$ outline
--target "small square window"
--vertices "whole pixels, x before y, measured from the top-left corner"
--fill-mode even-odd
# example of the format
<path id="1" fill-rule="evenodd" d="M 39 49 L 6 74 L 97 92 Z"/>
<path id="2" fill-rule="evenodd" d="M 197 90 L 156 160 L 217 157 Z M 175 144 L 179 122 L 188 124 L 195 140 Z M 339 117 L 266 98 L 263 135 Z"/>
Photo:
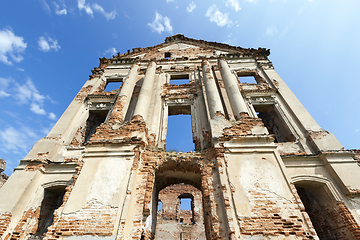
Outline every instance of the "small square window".
<path id="1" fill-rule="evenodd" d="M 171 56 L 171 53 L 169 52 L 165 52 L 165 56 L 164 57 L 169 60 L 170 60 Z"/>
<path id="2" fill-rule="evenodd" d="M 120 88 L 122 84 L 122 78 L 120 79 L 108 79 L 107 82 L 105 89 L 105 91 L 110 92 L 114 90 L 116 90 Z"/>
<path id="3" fill-rule="evenodd" d="M 170 82 L 170 84 L 175 85 L 189 84 L 189 75 L 187 74 L 181 74 L 177 75 L 171 75 Z"/>

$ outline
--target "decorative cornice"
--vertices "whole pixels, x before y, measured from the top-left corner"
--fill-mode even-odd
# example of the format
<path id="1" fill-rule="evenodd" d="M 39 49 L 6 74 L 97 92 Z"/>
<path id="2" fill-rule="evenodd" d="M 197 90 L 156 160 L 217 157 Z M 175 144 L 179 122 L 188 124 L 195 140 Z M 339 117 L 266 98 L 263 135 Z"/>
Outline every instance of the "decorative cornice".
<path id="1" fill-rule="evenodd" d="M 119 53 L 111 58 L 111 62 L 132 58 L 131 57 L 140 53 L 146 53 L 152 50 L 170 45 L 174 43 L 180 42 L 185 43 L 196 45 L 203 47 L 209 47 L 220 50 L 226 50 L 232 52 L 228 54 L 222 56 L 231 58 L 235 57 L 246 56 L 253 57 L 257 59 L 267 59 L 270 53 L 270 50 L 265 48 L 260 48 L 256 49 L 252 48 L 245 48 L 233 46 L 227 44 L 208 41 L 202 40 L 198 40 L 186 37 L 182 34 L 175 34 L 177 35 L 170 36 L 165 39 L 165 42 L 151 47 L 140 48 L 142 47 L 134 48 L 131 52 L 129 49 L 127 53 L 120 54 Z"/>

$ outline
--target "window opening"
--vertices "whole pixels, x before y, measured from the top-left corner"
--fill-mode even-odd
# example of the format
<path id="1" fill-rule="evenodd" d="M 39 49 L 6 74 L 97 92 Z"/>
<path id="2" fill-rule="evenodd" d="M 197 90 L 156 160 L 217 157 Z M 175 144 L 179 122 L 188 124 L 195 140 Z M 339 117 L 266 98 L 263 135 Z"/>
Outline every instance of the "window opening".
<path id="1" fill-rule="evenodd" d="M 184 74 L 178 75 L 179 74 L 175 75 L 171 75 L 170 82 L 170 84 L 175 85 L 189 84 L 189 76 L 188 74 Z"/>
<path id="2" fill-rule="evenodd" d="M 159 199 L 157 207 L 157 211 L 162 211 L 163 209 L 163 204 Z"/>
<path id="3" fill-rule="evenodd" d="M 340 215 L 339 209 L 337 205 L 337 201 L 335 199 L 331 198 L 327 190 L 324 185 L 314 182 L 303 182 L 295 183 L 296 190 L 303 204 L 304 204 L 305 210 L 309 216 L 316 232 L 320 240 L 352 239 L 350 230 L 346 226 L 345 222 Z"/>
<path id="4" fill-rule="evenodd" d="M 257 84 L 257 82 L 254 76 L 239 76 L 238 74 L 238 76 L 240 83 L 253 84 Z"/>
<path id="5" fill-rule="evenodd" d="M 296 140 L 294 136 L 290 130 L 285 122 L 277 112 L 272 104 L 266 104 L 262 105 L 254 105 L 254 108 L 258 116 L 262 121 L 267 129 L 269 133 L 275 135 L 275 141 L 276 143 L 285 142 L 292 142 Z"/>
<path id="6" fill-rule="evenodd" d="M 86 122 L 85 138 L 85 142 L 87 142 L 96 131 L 96 128 L 101 125 L 101 123 L 105 122 L 108 112 L 108 110 L 101 110 L 97 111 L 89 111 L 89 116 Z"/>
<path id="7" fill-rule="evenodd" d="M 42 236 L 48 231 L 48 227 L 52 225 L 54 217 L 54 211 L 60 207 L 62 205 L 65 192 L 65 188 L 66 187 L 63 186 L 59 187 L 55 187 L 47 189 L 44 190 L 44 197 L 41 204 L 38 224 L 35 236 Z"/>
<path id="8" fill-rule="evenodd" d="M 171 53 L 169 52 L 165 52 L 164 58 L 165 58 L 169 60 L 170 60 L 171 56 Z"/>
<path id="9" fill-rule="evenodd" d="M 180 198 L 180 210 L 191 210 L 192 199 L 190 198 Z"/>
<path id="10" fill-rule="evenodd" d="M 121 87 L 122 83 L 122 78 L 118 79 L 108 79 L 107 82 L 105 89 L 105 91 L 110 92 L 114 90 L 118 90 Z"/>
<path id="11" fill-rule="evenodd" d="M 169 105 L 169 111 L 167 131 L 166 142 L 166 151 L 173 152 L 187 152 L 194 151 L 195 147 L 193 141 L 192 128 L 190 111 L 190 106 L 178 106 L 170 107 Z"/>
<path id="12" fill-rule="evenodd" d="M 178 197 L 180 201 L 179 212 L 180 224 L 194 224 L 194 207 L 193 198 L 192 194 L 188 193 L 183 193 L 185 194 L 182 194 Z"/>

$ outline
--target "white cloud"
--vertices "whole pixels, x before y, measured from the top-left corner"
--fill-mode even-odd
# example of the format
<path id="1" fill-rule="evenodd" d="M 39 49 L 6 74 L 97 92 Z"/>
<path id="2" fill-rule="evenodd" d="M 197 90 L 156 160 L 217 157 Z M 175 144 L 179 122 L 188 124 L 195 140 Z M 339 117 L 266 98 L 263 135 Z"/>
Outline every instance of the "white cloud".
<path id="1" fill-rule="evenodd" d="M 241 10 L 241 6 L 240 8 L 238 0 L 228 0 L 225 5 L 228 6 L 229 6 L 229 5 L 237 11 Z M 253 0 L 247 0 L 250 2 Z"/>
<path id="2" fill-rule="evenodd" d="M 44 38 L 46 37 L 41 36 L 39 39 L 38 43 L 39 47 L 39 51 L 40 50 L 44 52 L 47 52 L 51 50 L 52 49 L 56 51 L 57 51 L 61 48 L 58 44 L 57 40 L 50 37 Z"/>
<path id="3" fill-rule="evenodd" d="M 8 78 L 1 78 L 0 76 L 0 90 L 6 90 L 12 80 Z"/>
<path id="4" fill-rule="evenodd" d="M 34 135 L 32 131 L 28 132 L 29 131 L 24 131 L 27 129 L 20 129 L 18 130 L 11 126 L 3 130 L 0 130 L 0 138 L 1 146 L 0 150 L 7 152 L 12 151 L 10 152 L 18 153 L 23 152 L 27 152 L 29 148 L 29 142 L 33 142 L 34 139 L 31 139 Z"/>
<path id="5" fill-rule="evenodd" d="M 11 95 L 3 90 L 0 90 L 0 98 L 2 98 L 10 96 Z"/>
<path id="6" fill-rule="evenodd" d="M 32 103 L 34 102 L 40 105 L 42 105 L 46 97 L 44 95 L 40 94 L 31 80 L 32 79 L 28 79 L 25 84 L 21 85 L 17 83 L 15 83 L 15 96 L 19 103 L 21 104 Z"/>
<path id="7" fill-rule="evenodd" d="M 63 3 L 63 9 L 60 10 L 60 6 L 54 2 L 53 2 L 55 6 L 55 13 L 58 15 L 65 15 L 67 14 L 67 10 L 65 5 Z"/>
<path id="8" fill-rule="evenodd" d="M 51 11 L 49 6 L 45 0 L 39 0 L 42 5 L 44 10 L 47 14 L 51 14 Z"/>
<path id="9" fill-rule="evenodd" d="M 196 4 L 193 2 L 191 2 L 187 8 L 187 12 L 190 13 L 191 12 L 196 8 Z"/>
<path id="10" fill-rule="evenodd" d="M 111 48 L 107 50 L 106 49 L 105 54 L 110 54 L 111 56 L 117 54 L 118 52 L 115 48 Z"/>
<path id="11" fill-rule="evenodd" d="M 54 113 L 50 112 L 48 115 L 49 119 L 54 120 L 56 120 L 56 115 Z"/>
<path id="12" fill-rule="evenodd" d="M 211 22 L 215 22 L 219 27 L 222 27 L 227 25 L 229 28 L 232 24 L 232 21 L 231 21 L 226 13 L 224 13 L 220 12 L 215 4 L 213 4 L 213 5 L 209 7 L 206 13 L 206 16 L 209 17 Z"/>
<path id="13" fill-rule="evenodd" d="M 4 98 L 10 96 L 11 96 L 11 94 L 7 92 L 8 87 L 11 81 L 11 79 L 5 78 L 0 78 L 0 98 Z"/>
<path id="14" fill-rule="evenodd" d="M 85 11 L 89 16 L 90 14 L 92 18 L 93 16 L 93 11 L 90 6 L 91 5 L 84 3 L 87 1 L 83 0 L 78 0 L 78 7 L 81 12 L 81 10 L 85 10 Z"/>
<path id="15" fill-rule="evenodd" d="M 152 31 L 156 31 L 156 32 L 160 33 L 164 31 L 171 33 L 172 33 L 172 27 L 170 23 L 170 19 L 168 17 L 164 17 L 157 12 L 156 11 L 156 15 L 154 21 L 151 23 L 149 23 L 147 24 L 151 27 Z"/>
<path id="16" fill-rule="evenodd" d="M 108 13 L 104 11 L 104 10 L 101 6 L 96 3 L 94 3 L 93 6 L 93 10 L 97 11 L 104 15 L 107 20 L 109 20 L 114 19 L 116 15 L 116 11 L 115 10 L 111 12 Z"/>
<path id="17" fill-rule="evenodd" d="M 22 55 L 25 50 L 27 46 L 27 43 L 25 43 L 23 37 L 16 36 L 12 31 L 11 29 L 6 29 L 0 30 L 0 61 L 6 64 L 11 65 L 12 65 L 12 63 L 8 58 L 10 57 L 13 61 L 18 62 L 22 61 L 23 60 L 23 56 Z"/>
<path id="18" fill-rule="evenodd" d="M 278 31 L 275 25 L 273 25 L 269 26 L 266 30 L 266 35 L 272 36 L 278 32 Z"/>
<path id="19" fill-rule="evenodd" d="M 167 3 L 172 2 L 174 2 L 174 0 L 166 0 Z"/>
<path id="20" fill-rule="evenodd" d="M 53 102 L 49 96 L 45 96 L 38 91 L 31 79 L 28 79 L 24 84 L 20 84 L 14 81 L 13 82 L 13 88 L 11 89 L 13 94 L 12 94 L 19 104 L 24 105 L 22 104 L 29 105 L 31 111 L 36 114 L 41 115 L 47 115 L 49 119 L 53 120 L 56 119 L 56 115 L 53 113 L 47 113 L 45 109 L 43 107 L 45 100 L 45 98 L 47 102 Z"/>
<path id="21" fill-rule="evenodd" d="M 103 7 L 96 3 L 92 4 L 92 6 L 89 5 L 91 4 L 86 4 L 86 0 L 77 0 L 78 4 L 78 7 L 80 11 L 84 9 L 86 13 L 92 17 L 93 17 L 94 11 L 96 11 L 100 13 L 108 20 L 114 19 L 117 13 L 116 14 L 116 10 L 114 10 L 111 12 L 106 12 L 103 8 Z"/>
<path id="22" fill-rule="evenodd" d="M 46 115 L 46 111 L 37 104 L 35 103 L 31 103 L 31 105 L 30 110 L 35 113 L 41 115 Z"/>

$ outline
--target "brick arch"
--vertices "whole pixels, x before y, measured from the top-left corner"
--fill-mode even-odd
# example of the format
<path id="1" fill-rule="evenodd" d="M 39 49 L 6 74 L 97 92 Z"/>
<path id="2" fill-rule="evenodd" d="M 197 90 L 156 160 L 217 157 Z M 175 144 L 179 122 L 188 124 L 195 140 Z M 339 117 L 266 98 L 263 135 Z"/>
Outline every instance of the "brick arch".
<path id="1" fill-rule="evenodd" d="M 357 239 L 356 235 L 359 230 L 359 226 L 349 210 L 346 206 L 340 194 L 332 182 L 326 177 L 310 175 L 300 175 L 292 177 L 292 181 L 296 187 L 297 193 L 305 207 L 305 210 L 309 216 L 319 238 L 328 240 L 337 239 Z"/>
<path id="2" fill-rule="evenodd" d="M 180 154 L 172 154 L 160 160 L 153 169 L 154 173 L 154 184 L 153 182 L 156 198 L 152 201 L 156 203 L 159 199 L 159 195 L 160 191 L 166 188 L 171 186 L 184 184 L 192 187 L 201 193 L 201 199 L 203 211 L 201 211 L 202 216 L 201 217 L 201 225 L 203 221 L 206 229 L 205 221 L 211 222 L 211 219 L 204 219 L 204 214 L 206 206 L 211 206 L 205 202 L 203 191 L 209 186 L 206 186 L 204 179 L 206 175 L 205 172 L 209 170 L 207 165 L 201 157 L 186 156 L 186 154 Z M 152 231 L 155 235 L 155 229 L 158 227 L 155 225 Z M 157 214 L 153 215 L 153 221 L 157 221 L 155 219 Z M 193 194 L 190 192 L 186 192 L 186 195 Z M 184 194 L 185 192 L 182 192 L 179 196 Z M 164 231 L 164 229 L 160 229 L 160 232 Z M 205 230 L 204 233 L 200 235 L 205 236 Z M 165 207 L 163 204 L 163 208 Z"/>
<path id="3" fill-rule="evenodd" d="M 338 202 L 342 202 L 343 200 L 340 194 L 332 182 L 327 178 L 322 176 L 310 175 L 298 175 L 292 177 L 291 180 L 295 185 L 314 185 L 314 186 L 318 185 L 318 186 L 322 185 L 329 191 L 330 195 L 334 200 Z"/>

